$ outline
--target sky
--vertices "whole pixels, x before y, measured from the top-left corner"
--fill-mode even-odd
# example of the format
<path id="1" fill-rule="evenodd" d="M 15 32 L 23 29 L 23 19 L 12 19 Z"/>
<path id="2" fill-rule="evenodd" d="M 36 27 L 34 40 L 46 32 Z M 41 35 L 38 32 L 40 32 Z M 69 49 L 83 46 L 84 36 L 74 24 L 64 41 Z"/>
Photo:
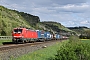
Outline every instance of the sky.
<path id="1" fill-rule="evenodd" d="M 39 16 L 41 22 L 42 21 L 51 21 L 58 22 L 65 26 L 66 27 L 72 27 L 85 26 L 90 28 L 90 0 L 0 0 L 0 5 L 4 6 L 10 9 L 16 10 L 22 12 L 28 13 L 36 16 Z"/>

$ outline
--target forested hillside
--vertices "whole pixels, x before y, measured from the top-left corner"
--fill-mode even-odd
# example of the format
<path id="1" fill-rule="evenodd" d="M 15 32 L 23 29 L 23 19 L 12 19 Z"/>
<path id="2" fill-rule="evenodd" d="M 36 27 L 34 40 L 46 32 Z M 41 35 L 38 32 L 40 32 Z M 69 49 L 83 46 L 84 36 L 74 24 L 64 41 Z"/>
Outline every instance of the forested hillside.
<path id="1" fill-rule="evenodd" d="M 77 32 L 78 36 L 81 38 L 87 39 L 85 38 L 90 39 L 90 28 L 84 26 L 80 26 L 78 27 L 68 27 L 68 29 L 72 30 L 76 32 Z"/>
<path id="2" fill-rule="evenodd" d="M 21 12 L 14 10 L 9 9 L 2 6 L 0 6 L 0 35 L 3 36 L 10 36 L 11 34 L 12 29 L 18 27 L 22 26 L 28 28 L 34 29 L 39 30 L 37 29 L 49 31 L 52 32 L 68 31 L 67 32 L 69 31 L 70 32 L 73 32 L 59 23 L 51 21 L 52 22 L 48 21 L 50 22 L 40 22 L 40 18 L 37 16 L 33 15 L 23 12 Z"/>
<path id="3" fill-rule="evenodd" d="M 35 28 L 32 26 L 34 24 L 34 26 L 36 22 L 39 21 L 39 17 L 28 14 L 23 12 L 19 12 L 14 10 L 8 9 L 2 6 L 0 6 L 0 35 L 11 35 L 11 32 L 13 28 L 22 26 L 25 27 L 33 29 Z M 33 24 L 31 24 L 32 22 Z M 33 21 L 34 21 L 34 22 L 33 23 Z"/>

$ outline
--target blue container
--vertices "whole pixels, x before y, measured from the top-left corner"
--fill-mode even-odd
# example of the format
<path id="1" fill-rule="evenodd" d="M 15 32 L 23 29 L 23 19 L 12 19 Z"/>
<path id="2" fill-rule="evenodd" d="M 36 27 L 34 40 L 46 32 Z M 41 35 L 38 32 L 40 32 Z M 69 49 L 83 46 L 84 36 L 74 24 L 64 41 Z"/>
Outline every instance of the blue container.
<path id="1" fill-rule="evenodd" d="M 37 30 L 38 37 L 38 41 L 44 41 L 44 31 Z"/>
<path id="2" fill-rule="evenodd" d="M 60 35 L 58 34 L 56 34 L 56 39 L 60 39 Z"/>
<path id="3" fill-rule="evenodd" d="M 51 40 L 51 36 L 50 32 L 46 32 L 45 31 L 44 36 L 46 40 Z"/>
<path id="4" fill-rule="evenodd" d="M 41 31 L 38 30 L 38 32 L 37 30 L 38 38 L 42 37 L 41 36 Z"/>

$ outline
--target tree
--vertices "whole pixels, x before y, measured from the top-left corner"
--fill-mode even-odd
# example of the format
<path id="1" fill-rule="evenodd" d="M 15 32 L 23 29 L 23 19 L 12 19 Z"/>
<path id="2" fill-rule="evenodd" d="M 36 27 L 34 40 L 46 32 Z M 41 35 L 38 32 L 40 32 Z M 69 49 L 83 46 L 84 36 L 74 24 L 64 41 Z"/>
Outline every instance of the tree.
<path id="1" fill-rule="evenodd" d="M 1 32 L 1 36 L 6 36 L 6 33 L 3 29 Z"/>

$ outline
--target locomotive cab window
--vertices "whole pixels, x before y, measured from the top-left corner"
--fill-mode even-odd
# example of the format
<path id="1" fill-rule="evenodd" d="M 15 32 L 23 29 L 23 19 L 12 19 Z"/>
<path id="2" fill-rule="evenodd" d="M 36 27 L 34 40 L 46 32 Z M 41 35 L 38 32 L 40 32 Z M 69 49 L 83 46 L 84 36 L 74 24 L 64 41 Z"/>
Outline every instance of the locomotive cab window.
<path id="1" fill-rule="evenodd" d="M 15 29 L 14 32 L 17 33 L 22 33 L 22 29 Z"/>

